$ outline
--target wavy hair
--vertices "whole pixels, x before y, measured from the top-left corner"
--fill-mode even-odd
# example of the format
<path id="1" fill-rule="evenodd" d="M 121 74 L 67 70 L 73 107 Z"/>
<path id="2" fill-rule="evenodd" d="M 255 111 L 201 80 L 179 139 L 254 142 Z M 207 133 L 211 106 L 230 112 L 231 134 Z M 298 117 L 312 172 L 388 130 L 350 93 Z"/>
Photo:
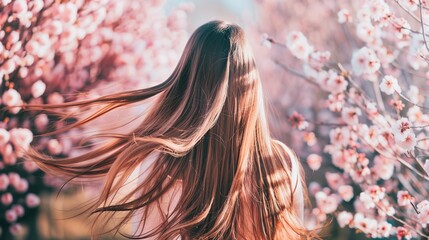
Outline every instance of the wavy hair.
<path id="1" fill-rule="evenodd" d="M 157 96 L 156 100 L 141 123 L 130 132 L 123 134 L 104 133 L 96 136 L 107 137 L 111 140 L 79 156 L 55 159 L 32 148 L 26 152 L 25 158 L 36 162 L 41 169 L 50 174 L 70 179 L 104 179 L 103 185 L 100 193 L 92 204 L 91 213 L 98 214 L 97 222 L 107 221 L 105 215 L 121 212 L 126 214 L 111 230 L 118 232 L 139 210 L 144 213 L 139 220 L 142 225 L 146 224 L 149 207 L 160 205 L 160 198 L 173 188 L 176 181 L 181 180 L 181 194 L 177 204 L 168 216 L 155 228 L 148 232 L 141 232 L 126 236 L 130 238 L 146 238 L 173 239 L 178 236 L 184 239 L 308 239 L 311 235 L 304 227 L 300 212 L 296 206 L 302 204 L 297 196 L 303 193 L 297 191 L 303 180 L 297 157 L 282 143 L 273 139 L 267 123 L 260 78 L 244 32 L 239 26 L 221 21 L 211 21 L 198 28 L 191 36 L 177 66 L 169 78 L 160 84 L 152 87 L 108 95 L 89 100 L 72 101 L 61 104 L 26 105 L 25 110 L 56 111 L 69 108 L 84 110 L 93 107 L 97 109 L 87 116 L 67 125 L 54 133 L 66 131 L 86 124 L 110 111 Z M 159 153 L 152 169 L 142 183 L 127 189 L 127 193 L 116 200 L 112 201 L 135 169 L 145 162 L 152 152 Z M 295 163 L 298 173 L 294 181 L 292 168 Z"/>

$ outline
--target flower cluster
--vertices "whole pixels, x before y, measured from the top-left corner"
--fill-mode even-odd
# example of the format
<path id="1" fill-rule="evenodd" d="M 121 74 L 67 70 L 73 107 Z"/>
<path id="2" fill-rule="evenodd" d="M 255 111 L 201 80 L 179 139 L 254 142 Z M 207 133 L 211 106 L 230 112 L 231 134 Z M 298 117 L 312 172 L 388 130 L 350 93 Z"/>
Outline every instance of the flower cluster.
<path id="1" fill-rule="evenodd" d="M 328 28 L 329 24 L 318 26 L 328 35 L 339 36 L 338 29 L 342 29 L 340 42 L 349 44 L 349 48 L 336 49 L 326 42 L 314 44 L 301 32 L 289 27 L 284 39 L 284 43 L 265 34 L 264 39 L 270 39 L 271 47 L 282 47 L 287 49 L 291 57 L 300 60 L 300 65 L 287 63 L 287 59 L 275 61 L 282 69 L 304 80 L 319 89 L 318 99 L 306 106 L 302 114 L 294 112 L 290 119 L 292 127 L 313 137 L 320 148 L 307 144 L 310 149 L 298 149 L 306 160 L 311 171 L 325 170 L 326 187 L 321 183 L 310 183 L 309 190 L 316 204 L 311 214 L 320 222 L 325 221 L 329 215 L 336 217 L 339 226 L 353 228 L 371 238 L 395 236 L 399 239 L 408 239 L 419 236 L 428 237 L 429 233 L 426 227 L 429 222 L 428 200 L 429 174 L 429 153 L 429 118 L 427 100 L 422 92 L 427 86 L 429 47 L 427 32 L 429 32 L 429 3 L 425 1 L 405 1 L 365 0 L 358 4 L 341 2 L 324 8 L 337 8 L 337 13 L 324 17 L 336 20 L 335 28 Z M 323 46 L 329 46 L 332 52 L 317 49 L 319 44 Z M 319 6 L 323 14 L 323 6 Z"/>
<path id="2" fill-rule="evenodd" d="M 76 141 L 76 131 L 49 137 L 35 137 L 45 132 L 61 128 L 61 124 L 50 124 L 56 117 L 47 113 L 27 113 L 18 106 L 24 103 L 44 103 L 55 104 L 74 99 L 79 96 L 74 93 L 95 89 L 109 82 L 116 82 L 128 88 L 149 85 L 162 81 L 171 70 L 178 58 L 186 39 L 187 12 L 192 9 L 192 5 L 183 4 L 166 15 L 162 1 L 151 0 L 147 1 L 131 0 L 120 1 L 108 0 L 85 1 L 81 0 L 62 1 L 50 0 L 2 0 L 0 6 L 0 105 L 10 107 L 2 112 L 0 126 L 0 228 L 0 235 L 17 234 L 22 228 L 19 222 L 25 217 L 26 213 L 40 204 L 38 193 L 53 182 L 51 177 L 43 180 L 41 172 L 34 163 L 22 160 L 22 150 L 28 149 L 31 144 L 40 150 L 55 156 L 66 156 L 74 153 L 72 146 Z"/>

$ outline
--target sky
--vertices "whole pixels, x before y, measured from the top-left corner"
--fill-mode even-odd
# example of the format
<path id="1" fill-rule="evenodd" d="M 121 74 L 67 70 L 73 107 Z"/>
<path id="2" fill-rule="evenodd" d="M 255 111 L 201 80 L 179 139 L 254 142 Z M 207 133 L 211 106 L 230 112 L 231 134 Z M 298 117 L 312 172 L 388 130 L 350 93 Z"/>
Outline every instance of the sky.
<path id="1" fill-rule="evenodd" d="M 189 27 L 191 31 L 208 21 L 217 19 L 220 20 L 224 20 L 240 24 L 241 26 L 245 20 L 254 19 L 255 11 L 254 5 L 253 1 L 249 0 L 183 0 L 166 0 L 166 7 L 167 11 L 177 5 L 183 2 L 193 2 L 195 5 L 195 10 L 189 14 Z"/>

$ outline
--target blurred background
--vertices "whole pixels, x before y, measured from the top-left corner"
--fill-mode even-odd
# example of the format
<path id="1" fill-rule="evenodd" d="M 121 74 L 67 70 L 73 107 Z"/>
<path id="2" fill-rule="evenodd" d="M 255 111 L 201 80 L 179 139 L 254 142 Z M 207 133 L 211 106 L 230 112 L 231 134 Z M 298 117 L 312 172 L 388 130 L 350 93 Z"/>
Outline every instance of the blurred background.
<path id="1" fill-rule="evenodd" d="M 74 0 L 65 1 L 49 0 L 2 0 L 0 4 L 0 54 L 0 68 L 2 104 L 13 105 L 22 101 L 32 103 L 60 103 L 65 101 L 94 97 L 121 90 L 151 86 L 164 80 L 172 71 L 191 32 L 207 21 L 219 19 L 237 23 L 244 28 L 252 45 L 263 82 L 270 113 L 270 121 L 275 137 L 290 145 L 303 160 L 311 153 L 320 151 L 327 142 L 324 138 L 315 139 L 313 135 L 293 129 L 289 120 L 294 111 L 298 111 L 313 119 L 334 119 L 327 111 L 323 111 L 325 94 L 315 87 L 285 70 L 280 62 L 291 67 L 302 68 L 286 49 L 276 46 L 270 48 L 262 44 L 261 37 L 264 33 L 281 42 L 285 42 L 287 33 L 296 30 L 302 31 L 318 49 L 329 49 L 337 62 L 351 57 L 341 49 L 353 48 L 353 43 L 346 40 L 348 30 L 338 25 L 336 14 L 342 6 L 337 6 L 340 1 L 246 0 L 143 0 L 96 0 L 92 1 Z M 79 215 L 79 210 L 92 196 L 98 185 L 69 184 L 57 194 L 64 181 L 44 174 L 33 165 L 20 159 L 19 148 L 27 148 L 31 144 L 55 156 L 75 156 L 85 151 L 85 147 L 75 147 L 86 133 L 101 131 L 112 122 L 97 122 L 84 129 L 75 130 L 53 136 L 39 136 L 45 132 L 63 127 L 50 124 L 56 120 L 55 116 L 47 114 L 30 114 L 20 109 L 13 109 L 2 114 L 0 129 L 0 142 L 3 158 L 0 162 L 0 239 L 89 239 L 91 216 Z M 365 239 L 365 235 L 337 227 L 337 223 L 332 223 L 321 232 L 325 239 Z M 325 184 L 324 171 L 330 168 L 328 164 L 324 164 L 321 171 L 315 173 L 303 162 L 307 175 L 307 181 Z M 144 111 L 145 106 L 140 106 L 130 112 Z M 314 131 L 327 134 L 328 129 L 322 128 Z M 122 236 L 106 236 L 107 239 L 120 239 Z M 307 224 L 311 225 L 313 220 L 309 219 Z"/>

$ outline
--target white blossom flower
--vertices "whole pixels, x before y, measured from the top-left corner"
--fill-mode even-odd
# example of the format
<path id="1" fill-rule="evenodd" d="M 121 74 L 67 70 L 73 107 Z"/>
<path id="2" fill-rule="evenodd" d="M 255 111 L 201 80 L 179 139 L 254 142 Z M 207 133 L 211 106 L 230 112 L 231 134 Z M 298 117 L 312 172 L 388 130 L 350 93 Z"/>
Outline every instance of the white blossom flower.
<path id="1" fill-rule="evenodd" d="M 419 212 L 417 215 L 418 218 L 420 223 L 424 227 L 426 227 L 429 222 L 429 201 L 427 200 L 423 200 L 423 201 L 418 204 L 417 203 L 417 208 Z"/>
<path id="2" fill-rule="evenodd" d="M 318 170 L 321 166 L 322 160 L 323 160 L 321 156 L 316 154 L 310 154 L 307 158 L 307 163 L 312 170 L 314 171 Z"/>
<path id="3" fill-rule="evenodd" d="M 401 89 L 396 78 L 390 75 L 386 75 L 382 80 L 381 84 L 380 85 L 380 90 L 388 95 L 390 95 L 394 93 L 394 92 L 401 93 Z"/>
<path id="4" fill-rule="evenodd" d="M 414 149 L 417 143 L 416 138 L 414 132 L 411 131 L 406 134 L 404 140 L 396 143 L 402 148 L 407 151 L 410 151 Z"/>
<path id="5" fill-rule="evenodd" d="M 398 190 L 397 197 L 398 205 L 402 207 L 412 207 L 411 202 L 413 202 L 415 201 L 414 197 L 411 196 L 408 192 L 409 191 L 400 190 L 399 192 Z"/>
<path id="6" fill-rule="evenodd" d="M 378 59 L 376 54 L 373 49 L 367 47 L 363 47 L 353 53 L 351 62 L 353 70 L 353 72 L 357 75 L 368 74 L 372 74 L 379 70 L 380 66 L 380 60 Z"/>
<path id="7" fill-rule="evenodd" d="M 419 5 L 419 0 L 399 0 L 399 3 L 404 7 L 410 11 L 412 12 L 417 10 Z"/>
<path id="8" fill-rule="evenodd" d="M 313 47 L 308 43 L 307 38 L 300 32 L 294 31 L 290 33 L 289 33 L 287 37 L 286 45 L 293 55 L 299 59 L 306 61 L 308 59 L 309 55 L 313 50 Z"/>
<path id="9" fill-rule="evenodd" d="M 349 212 L 345 211 L 341 211 L 337 216 L 337 221 L 341 228 L 343 228 L 351 223 L 353 219 L 353 215 Z"/>
<path id="10" fill-rule="evenodd" d="M 394 136 L 396 142 L 400 142 L 404 141 L 408 133 L 412 132 L 411 126 L 412 126 L 410 121 L 406 118 L 402 118 L 398 120 L 392 125 L 392 132 Z"/>
<path id="11" fill-rule="evenodd" d="M 357 108 L 349 107 L 344 107 L 342 111 L 342 118 L 347 124 L 352 125 L 356 125 L 360 122 L 359 121 L 358 117 L 362 114 L 361 109 Z"/>
<path id="12" fill-rule="evenodd" d="M 339 23 L 343 23 L 350 22 L 348 23 L 352 22 L 352 17 L 348 9 L 341 9 L 337 14 L 337 18 Z"/>

